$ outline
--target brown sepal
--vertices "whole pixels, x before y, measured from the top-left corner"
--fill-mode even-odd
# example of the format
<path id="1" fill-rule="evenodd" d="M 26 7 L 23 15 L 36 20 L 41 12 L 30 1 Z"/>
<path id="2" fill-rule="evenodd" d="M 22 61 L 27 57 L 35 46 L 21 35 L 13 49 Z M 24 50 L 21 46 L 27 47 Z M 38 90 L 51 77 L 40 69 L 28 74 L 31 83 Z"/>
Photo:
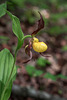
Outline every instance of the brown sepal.
<path id="1" fill-rule="evenodd" d="M 30 35 L 35 36 L 36 35 L 38 31 L 40 31 L 43 27 L 44 29 L 44 21 L 42 16 L 40 12 L 38 10 L 38 12 L 40 15 L 40 20 L 38 20 L 38 25 L 37 29 Z"/>

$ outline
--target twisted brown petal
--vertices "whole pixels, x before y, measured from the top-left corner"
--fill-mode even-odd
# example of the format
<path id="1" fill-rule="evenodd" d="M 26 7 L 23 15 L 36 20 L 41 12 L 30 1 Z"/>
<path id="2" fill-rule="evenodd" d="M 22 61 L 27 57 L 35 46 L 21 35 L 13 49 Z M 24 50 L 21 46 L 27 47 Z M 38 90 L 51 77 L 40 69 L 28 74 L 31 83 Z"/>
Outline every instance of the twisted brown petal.
<path id="1" fill-rule="evenodd" d="M 30 39 L 29 43 L 30 44 L 25 47 L 25 52 L 29 57 L 29 59 L 23 61 L 23 63 L 25 63 L 29 62 L 32 58 L 32 54 L 31 50 L 32 46 L 31 41 Z"/>
<path id="2" fill-rule="evenodd" d="M 51 57 L 51 55 L 45 55 L 42 53 L 40 53 L 42 56 L 46 58 Z"/>
<path id="3" fill-rule="evenodd" d="M 30 53 L 29 59 L 23 61 L 22 63 L 26 63 L 30 61 L 32 58 L 32 52 L 30 50 L 29 54 Z"/>

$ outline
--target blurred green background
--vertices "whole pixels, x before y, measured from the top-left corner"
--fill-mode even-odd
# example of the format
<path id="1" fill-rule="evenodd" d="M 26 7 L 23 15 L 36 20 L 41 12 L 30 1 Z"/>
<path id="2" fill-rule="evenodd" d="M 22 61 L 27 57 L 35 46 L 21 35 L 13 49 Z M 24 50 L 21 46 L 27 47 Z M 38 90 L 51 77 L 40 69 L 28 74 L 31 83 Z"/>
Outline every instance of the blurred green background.
<path id="1" fill-rule="evenodd" d="M 27 21 L 31 24 L 33 24 L 35 22 L 36 18 L 36 16 L 39 17 L 39 15 L 37 11 L 40 11 L 42 14 L 44 18 L 45 22 L 46 25 L 47 23 L 48 30 L 47 28 L 47 33 L 49 33 L 51 35 L 55 35 L 55 36 L 59 34 L 62 34 L 67 32 L 67 25 L 66 21 L 67 17 L 67 0 L 7 0 L 8 5 L 8 9 L 13 12 L 15 12 L 13 13 L 21 19 L 21 20 L 26 21 Z M 0 3 L 4 2 L 5 1 L 6 1 L 6 0 L 2 0 L 0 2 Z"/>
<path id="2" fill-rule="evenodd" d="M 31 24 L 33 24 L 36 20 L 37 17 L 39 17 L 38 11 L 40 11 L 44 18 L 46 26 L 49 28 L 44 31 L 48 31 L 46 32 L 51 35 L 56 35 L 54 36 L 61 34 L 62 34 L 67 32 L 67 25 L 66 21 L 67 17 L 67 0 L 8 0 L 8 8 L 9 10 L 14 12 L 16 16 L 17 15 L 21 20 L 26 21 L 27 21 Z"/>

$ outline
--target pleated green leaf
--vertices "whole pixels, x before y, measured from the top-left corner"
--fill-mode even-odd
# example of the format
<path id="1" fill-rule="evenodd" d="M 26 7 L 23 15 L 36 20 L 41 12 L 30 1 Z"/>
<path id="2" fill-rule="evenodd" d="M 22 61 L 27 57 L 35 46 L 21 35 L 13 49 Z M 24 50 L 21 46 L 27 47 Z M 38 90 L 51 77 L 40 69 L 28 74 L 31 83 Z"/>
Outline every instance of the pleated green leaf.
<path id="1" fill-rule="evenodd" d="M 9 51 L 8 49 L 5 49 L 1 51 L 0 54 L 0 100 L 1 100 L 2 93 L 4 89 L 6 82 L 7 82 L 11 72 L 13 66 L 14 60 L 13 56 L 12 55 Z M 2 100 L 8 100 L 9 96 L 10 97 L 12 85 L 14 79 L 16 74 L 16 68 L 15 66 L 11 77 L 10 83 L 9 81 L 7 89 L 4 95 L 4 99 Z"/>

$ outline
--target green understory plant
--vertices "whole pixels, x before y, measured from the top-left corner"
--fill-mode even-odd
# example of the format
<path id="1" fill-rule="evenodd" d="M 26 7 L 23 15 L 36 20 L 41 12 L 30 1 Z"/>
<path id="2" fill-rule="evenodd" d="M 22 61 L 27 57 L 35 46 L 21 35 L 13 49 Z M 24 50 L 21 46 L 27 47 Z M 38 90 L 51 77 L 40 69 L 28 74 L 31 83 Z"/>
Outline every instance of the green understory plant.
<path id="1" fill-rule="evenodd" d="M 66 45 L 62 47 L 61 50 L 62 51 L 64 52 L 67 51 L 67 45 Z"/>
<path id="2" fill-rule="evenodd" d="M 50 65 L 51 64 L 48 60 L 41 57 L 37 59 L 36 64 L 41 67 L 46 67 L 46 65 Z"/>
<path id="3" fill-rule="evenodd" d="M 0 36 L 0 44 L 4 44 L 3 43 L 7 44 L 10 39 L 8 37 L 4 36 Z"/>

